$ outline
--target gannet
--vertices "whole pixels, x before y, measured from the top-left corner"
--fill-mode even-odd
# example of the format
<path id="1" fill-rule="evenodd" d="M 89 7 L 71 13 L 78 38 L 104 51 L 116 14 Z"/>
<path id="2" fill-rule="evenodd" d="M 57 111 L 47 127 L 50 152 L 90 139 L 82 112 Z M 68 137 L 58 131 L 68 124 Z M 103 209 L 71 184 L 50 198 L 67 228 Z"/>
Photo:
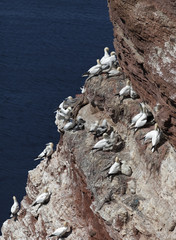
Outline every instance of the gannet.
<path id="1" fill-rule="evenodd" d="M 118 157 L 116 157 L 115 160 L 114 164 L 110 167 L 108 174 L 108 176 L 116 174 L 120 172 L 121 170 L 121 164 Z"/>
<path id="2" fill-rule="evenodd" d="M 120 67 L 116 67 L 118 68 L 112 68 L 108 71 L 107 75 L 108 77 L 117 76 L 122 74 L 122 68 Z"/>
<path id="3" fill-rule="evenodd" d="M 136 133 L 137 130 L 139 130 L 137 129 L 143 127 L 147 122 L 147 110 L 144 106 L 143 111 L 143 112 L 141 116 L 136 122 L 133 128 L 132 126 L 131 129 L 134 129 Z"/>
<path id="4" fill-rule="evenodd" d="M 131 88 L 129 79 L 127 79 L 126 84 L 126 86 L 122 88 L 118 94 L 115 95 L 120 95 L 118 96 L 123 98 L 119 101 L 122 102 L 124 98 L 125 97 L 130 95 L 130 90 Z"/>
<path id="5" fill-rule="evenodd" d="M 72 105 L 77 101 L 77 99 L 72 97 L 73 96 L 68 96 L 59 106 L 60 111 L 62 109 L 66 110 L 64 109 L 66 109 Z"/>
<path id="6" fill-rule="evenodd" d="M 144 142 L 147 142 L 152 141 L 153 136 L 159 132 L 156 130 L 158 126 L 156 122 L 155 125 L 154 130 L 152 130 L 145 134 L 145 136 L 140 139 L 144 139 Z"/>
<path id="7" fill-rule="evenodd" d="M 34 159 L 34 161 L 39 160 L 39 159 L 47 157 L 47 158 L 51 157 L 52 153 L 53 155 L 54 149 L 53 151 L 54 144 L 51 142 L 50 142 L 46 144 L 46 148 L 39 154 L 37 158 Z"/>
<path id="8" fill-rule="evenodd" d="M 63 237 L 65 233 L 67 233 L 69 231 L 69 227 L 68 222 L 64 222 L 64 226 L 57 229 L 48 237 L 58 236 L 56 237 Z"/>
<path id="9" fill-rule="evenodd" d="M 75 127 L 76 123 L 74 119 L 72 118 L 70 118 L 68 122 L 67 122 L 63 128 L 63 130 L 67 131 L 73 129 Z"/>
<path id="10" fill-rule="evenodd" d="M 47 202 L 48 202 L 49 199 L 51 194 L 48 190 L 48 188 L 45 188 L 44 193 L 40 194 L 33 203 L 32 206 L 34 206 L 38 204 L 42 205 L 43 204 Z"/>
<path id="11" fill-rule="evenodd" d="M 94 134 L 96 136 L 94 137 L 99 137 L 103 135 L 103 133 L 105 133 L 107 131 L 108 127 L 107 120 L 105 119 L 101 122 L 103 123 L 99 126 L 97 128 Z"/>
<path id="12" fill-rule="evenodd" d="M 110 57 L 109 53 L 107 52 L 109 52 L 109 48 L 107 47 L 105 47 L 104 50 L 104 56 L 100 59 L 100 63 L 103 64 L 105 63 L 103 62 L 107 59 L 106 58 Z"/>
<path id="13" fill-rule="evenodd" d="M 116 54 L 113 50 L 113 52 L 111 52 L 110 56 L 106 58 L 103 62 L 102 64 L 101 62 L 102 68 L 103 70 L 109 68 L 110 67 L 111 68 L 113 64 L 115 64 L 117 61 Z"/>
<path id="14" fill-rule="evenodd" d="M 11 208 L 11 213 L 10 217 L 16 216 L 19 210 L 19 204 L 15 196 L 13 196 L 14 203 L 13 204 Z"/>
<path id="15" fill-rule="evenodd" d="M 62 119 L 67 120 L 69 119 L 71 114 L 72 109 L 70 106 L 66 109 L 62 108 L 61 109 L 56 111 L 57 113 L 56 114 L 58 119 Z"/>
<path id="16" fill-rule="evenodd" d="M 142 116 L 143 112 L 143 107 L 146 105 L 143 103 L 144 102 L 140 103 L 140 113 L 139 113 L 132 118 L 130 126 L 131 127 L 135 124 L 138 119 Z"/>
<path id="17" fill-rule="evenodd" d="M 90 68 L 87 72 L 82 75 L 82 77 L 88 76 L 88 79 L 87 77 L 86 81 L 93 77 L 94 76 L 95 76 L 101 73 L 102 69 L 102 67 L 100 63 L 100 61 L 101 60 L 97 59 L 97 65 L 94 66 Z"/>
<path id="18" fill-rule="evenodd" d="M 158 129 L 158 125 L 155 126 L 156 130 L 156 131 L 153 137 L 152 138 L 152 149 L 151 147 L 152 151 L 153 152 L 154 152 L 156 148 L 156 147 L 160 141 L 161 136 L 161 132 L 159 128 Z"/>
<path id="19" fill-rule="evenodd" d="M 81 92 L 82 94 L 86 92 L 86 90 L 84 86 L 82 87 L 80 87 Z"/>
<path id="20" fill-rule="evenodd" d="M 102 139 L 95 144 L 92 149 L 92 150 L 97 149 L 102 149 L 106 146 L 108 145 L 109 135 L 106 133 L 103 134 L 103 139 Z"/>

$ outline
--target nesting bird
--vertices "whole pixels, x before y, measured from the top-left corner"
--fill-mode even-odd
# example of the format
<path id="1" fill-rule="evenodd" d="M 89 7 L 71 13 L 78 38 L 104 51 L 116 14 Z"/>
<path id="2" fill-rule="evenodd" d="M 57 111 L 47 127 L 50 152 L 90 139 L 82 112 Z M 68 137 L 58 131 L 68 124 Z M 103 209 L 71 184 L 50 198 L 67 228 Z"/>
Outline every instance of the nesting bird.
<path id="1" fill-rule="evenodd" d="M 112 68 L 112 66 L 117 64 L 117 61 L 116 54 L 113 50 L 108 58 L 107 56 L 101 63 L 102 67 L 102 70 L 109 69 L 107 68 Z"/>
<path id="2" fill-rule="evenodd" d="M 108 69 L 107 76 L 107 77 L 111 77 L 121 75 L 122 73 L 122 68 L 118 66 L 117 68 L 111 67 L 109 71 Z"/>
<path id="3" fill-rule="evenodd" d="M 104 119 L 101 124 L 96 127 L 95 131 L 92 131 L 95 137 L 99 137 L 103 135 L 108 129 L 108 126 L 107 121 L 108 120 Z"/>
<path id="4" fill-rule="evenodd" d="M 120 173 L 121 169 L 121 164 L 118 157 L 116 157 L 115 160 L 114 164 L 111 166 L 108 172 L 108 176 L 118 174 L 116 173 Z"/>
<path id="5" fill-rule="evenodd" d="M 125 97 L 130 96 L 130 92 L 131 88 L 129 79 L 127 79 L 126 84 L 126 86 L 122 88 L 118 94 L 115 95 L 118 95 L 120 98 L 120 102 L 122 102 L 124 98 Z"/>
<path id="6" fill-rule="evenodd" d="M 131 122 L 130 127 L 134 126 L 137 120 L 141 117 L 143 113 L 143 109 L 145 105 L 143 101 L 141 104 L 140 102 L 140 112 L 132 118 Z"/>
<path id="7" fill-rule="evenodd" d="M 152 130 L 146 134 L 145 135 L 143 138 L 144 138 L 144 142 L 151 141 L 152 141 L 152 152 L 154 152 L 157 146 L 160 141 L 161 136 L 161 132 L 159 128 L 158 129 L 158 125 L 159 124 L 155 123 L 155 127 L 154 130 Z"/>
<path id="8" fill-rule="evenodd" d="M 45 188 L 44 192 L 37 197 L 36 199 L 32 204 L 32 206 L 34 206 L 38 204 L 42 205 L 43 204 L 47 202 L 48 202 L 49 199 L 51 194 L 48 190 L 48 188 Z"/>
<path id="9" fill-rule="evenodd" d="M 44 159 L 45 157 L 50 158 L 54 151 L 53 149 L 54 145 L 52 142 L 50 142 L 46 144 L 46 148 L 39 154 L 37 158 L 34 159 L 35 161 L 40 159 Z"/>
<path id="10" fill-rule="evenodd" d="M 69 227 L 68 222 L 64 222 L 64 226 L 57 229 L 48 237 L 52 237 L 56 236 L 61 238 L 62 237 L 69 231 Z"/>
<path id="11" fill-rule="evenodd" d="M 82 77 L 88 76 L 89 77 L 85 80 L 87 81 L 91 78 L 100 74 L 102 70 L 102 66 L 99 59 L 97 59 L 97 64 L 96 65 L 91 67 L 87 72 L 82 75 Z"/>
<path id="12" fill-rule="evenodd" d="M 147 110 L 145 106 L 144 106 L 142 110 L 142 114 L 141 115 L 137 120 L 134 125 L 134 126 L 131 127 L 132 130 L 133 128 L 135 132 L 140 128 L 144 126 L 147 122 Z"/>
<path id="13" fill-rule="evenodd" d="M 11 208 L 11 213 L 10 217 L 16 217 L 19 210 L 19 204 L 15 196 L 13 196 L 14 203 L 13 204 Z"/>
<path id="14" fill-rule="evenodd" d="M 106 133 L 103 134 L 103 139 L 102 139 L 95 144 L 92 149 L 92 150 L 97 149 L 97 150 L 101 150 L 106 146 L 108 146 L 109 135 Z"/>

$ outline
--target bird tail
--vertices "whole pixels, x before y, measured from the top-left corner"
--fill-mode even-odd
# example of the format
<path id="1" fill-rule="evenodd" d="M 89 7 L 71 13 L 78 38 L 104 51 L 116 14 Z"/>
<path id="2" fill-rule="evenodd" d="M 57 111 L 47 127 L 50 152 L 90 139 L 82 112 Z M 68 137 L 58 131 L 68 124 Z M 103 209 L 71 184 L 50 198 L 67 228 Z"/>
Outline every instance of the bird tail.
<path id="1" fill-rule="evenodd" d="M 89 73 L 88 72 L 84 72 L 86 73 L 82 74 L 82 78 L 83 77 L 89 76 Z"/>
<path id="2" fill-rule="evenodd" d="M 35 161 L 41 159 L 38 157 L 33 160 Z"/>
<path id="3" fill-rule="evenodd" d="M 51 237 L 56 236 L 52 234 L 47 237 Z"/>
<path id="4" fill-rule="evenodd" d="M 151 146 L 153 147 L 151 149 L 153 153 L 155 150 L 155 146 Z"/>

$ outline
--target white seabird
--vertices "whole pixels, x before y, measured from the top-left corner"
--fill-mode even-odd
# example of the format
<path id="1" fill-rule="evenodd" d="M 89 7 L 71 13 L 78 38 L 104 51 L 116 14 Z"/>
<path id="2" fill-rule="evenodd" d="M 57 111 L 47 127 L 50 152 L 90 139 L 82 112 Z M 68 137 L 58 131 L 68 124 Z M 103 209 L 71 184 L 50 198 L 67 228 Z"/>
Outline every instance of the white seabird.
<path id="1" fill-rule="evenodd" d="M 152 151 L 153 152 L 154 152 L 156 148 L 156 147 L 160 141 L 161 136 L 161 132 L 159 128 L 157 127 L 159 126 L 157 126 L 155 135 L 152 137 L 152 149 L 151 147 Z"/>
<path id="2" fill-rule="evenodd" d="M 75 127 L 76 123 L 74 119 L 72 118 L 69 119 L 69 120 L 65 125 L 63 129 L 63 130 L 67 131 L 73 129 Z"/>
<path id="3" fill-rule="evenodd" d="M 71 114 L 72 109 L 70 106 L 66 109 L 62 108 L 61 109 L 56 111 L 56 120 L 62 120 L 60 119 L 64 120 L 68 120 L 69 119 Z"/>
<path id="4" fill-rule="evenodd" d="M 86 81 L 95 76 L 99 75 L 100 74 L 102 70 L 102 66 L 99 59 L 97 59 L 97 64 L 89 69 L 87 72 L 82 75 L 82 77 L 88 76 L 88 79 L 87 77 Z"/>
<path id="5" fill-rule="evenodd" d="M 102 139 L 95 144 L 92 149 L 92 150 L 97 149 L 101 150 L 102 149 L 107 146 L 109 146 L 108 142 L 109 138 L 109 135 L 106 133 L 103 134 L 103 139 Z"/>
<path id="6" fill-rule="evenodd" d="M 32 206 L 34 206 L 38 204 L 42 205 L 43 204 L 47 202 L 48 202 L 49 199 L 51 194 L 48 190 L 48 188 L 45 188 L 44 193 L 40 194 L 32 204 Z"/>
<path id="7" fill-rule="evenodd" d="M 82 94 L 86 92 L 86 90 L 84 86 L 82 87 L 80 87 L 81 92 Z"/>
<path id="8" fill-rule="evenodd" d="M 43 159 L 46 157 L 48 158 L 51 157 L 52 153 L 53 155 L 54 149 L 53 151 L 54 144 L 51 142 L 50 142 L 46 144 L 46 148 L 39 154 L 37 158 L 34 159 L 34 161 L 44 158 Z"/>
<path id="9" fill-rule="evenodd" d="M 104 49 L 104 56 L 100 59 L 100 63 L 103 64 L 105 63 L 103 62 L 107 59 L 106 58 L 110 57 L 109 53 L 109 49 L 110 48 L 106 47 Z"/>
<path id="10" fill-rule="evenodd" d="M 140 112 L 132 118 L 130 126 L 131 128 L 134 124 L 135 126 L 136 121 L 141 117 L 143 113 L 143 109 L 145 105 L 143 102 L 141 103 L 140 104 Z"/>
<path id="11" fill-rule="evenodd" d="M 116 54 L 113 50 L 113 52 L 111 52 L 110 56 L 106 58 L 103 62 L 102 64 L 101 62 L 102 68 L 104 70 L 108 68 L 111 68 L 113 65 L 114 64 L 117 62 Z"/>
<path id="12" fill-rule="evenodd" d="M 64 226 L 57 229 L 48 237 L 54 237 L 55 236 L 59 237 L 63 237 L 65 233 L 66 234 L 69 230 L 69 227 L 68 222 L 64 222 Z"/>
<path id="13" fill-rule="evenodd" d="M 146 135 L 142 138 L 140 139 L 144 139 L 144 142 L 146 142 L 149 141 L 147 142 L 152 141 L 152 139 L 155 135 L 156 134 L 159 132 L 156 130 L 158 126 L 156 122 L 155 125 L 154 130 L 152 130 L 145 134 Z"/>
<path id="14" fill-rule="evenodd" d="M 10 217 L 16 216 L 19 210 L 19 204 L 15 196 L 13 196 L 14 203 L 13 204 L 11 208 L 11 213 Z"/>
<path id="15" fill-rule="evenodd" d="M 116 67 L 118 68 L 112 68 L 108 71 L 107 76 L 110 77 L 117 76 L 122 74 L 122 68 L 120 67 Z"/>
<path id="16" fill-rule="evenodd" d="M 136 122 L 133 128 L 132 126 L 131 129 L 134 129 L 135 131 L 135 133 L 138 129 L 139 128 L 143 127 L 147 122 L 147 110 L 145 106 L 143 109 L 143 112 L 141 116 Z"/>
<path id="17" fill-rule="evenodd" d="M 119 101 L 122 102 L 124 98 L 125 97 L 130 96 L 130 92 L 131 88 L 129 79 L 127 79 L 126 84 L 126 86 L 122 88 L 118 94 L 115 95 L 119 95 L 120 99 L 121 97 L 123 98 Z"/>
<path id="18" fill-rule="evenodd" d="M 120 172 L 121 170 L 121 164 L 118 157 L 116 157 L 115 160 L 114 164 L 110 167 L 108 174 L 108 176 L 116 174 Z"/>

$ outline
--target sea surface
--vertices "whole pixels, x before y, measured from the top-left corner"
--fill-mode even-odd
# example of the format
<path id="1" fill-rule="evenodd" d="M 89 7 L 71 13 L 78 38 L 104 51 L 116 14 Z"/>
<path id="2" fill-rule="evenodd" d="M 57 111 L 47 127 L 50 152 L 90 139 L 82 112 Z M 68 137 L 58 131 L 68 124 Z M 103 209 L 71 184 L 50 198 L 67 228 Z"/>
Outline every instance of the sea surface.
<path id="1" fill-rule="evenodd" d="M 39 162 L 32 160 L 43 150 L 45 143 L 53 141 L 56 146 L 59 140 L 59 134 L 54 123 L 55 119 L 54 112 L 63 99 L 70 95 L 74 97 L 75 95 L 80 93 L 80 88 L 86 80 L 80 76 L 92 66 L 96 64 L 96 59 L 102 57 L 104 47 L 108 46 L 110 51 L 114 50 L 113 43 L 113 33 L 112 25 L 109 19 L 109 14 L 106 0 L 14 0 L 0 0 L 0 7 L 0 105 L 0 215 L 0 227 L 5 220 L 9 218 L 10 208 L 13 203 L 12 196 L 15 195 L 20 203 L 25 195 L 25 188 L 27 180 L 28 171 L 36 167 Z"/>

